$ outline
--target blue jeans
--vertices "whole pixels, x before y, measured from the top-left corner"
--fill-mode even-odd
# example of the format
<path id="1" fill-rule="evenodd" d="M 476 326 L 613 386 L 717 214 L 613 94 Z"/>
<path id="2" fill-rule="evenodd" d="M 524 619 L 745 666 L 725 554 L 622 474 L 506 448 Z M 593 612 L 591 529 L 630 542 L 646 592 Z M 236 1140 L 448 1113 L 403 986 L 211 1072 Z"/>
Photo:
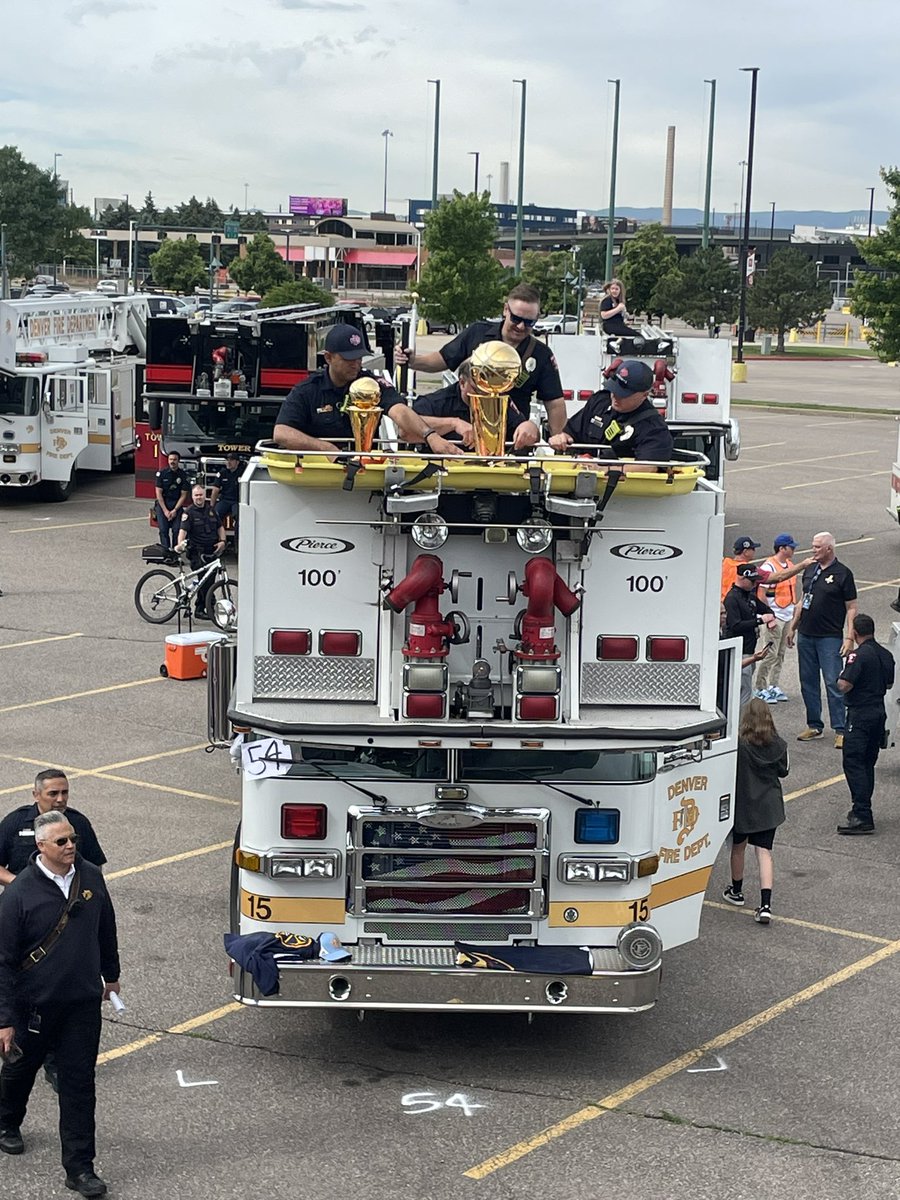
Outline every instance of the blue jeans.
<path id="1" fill-rule="evenodd" d="M 845 706 L 843 698 L 835 683 L 842 668 L 840 652 L 842 641 L 841 637 L 815 637 L 799 633 L 797 637 L 800 686 L 806 709 L 806 720 L 810 728 L 823 729 L 820 676 L 824 679 L 828 704 L 831 727 L 835 733 L 843 733 L 845 728 Z"/>

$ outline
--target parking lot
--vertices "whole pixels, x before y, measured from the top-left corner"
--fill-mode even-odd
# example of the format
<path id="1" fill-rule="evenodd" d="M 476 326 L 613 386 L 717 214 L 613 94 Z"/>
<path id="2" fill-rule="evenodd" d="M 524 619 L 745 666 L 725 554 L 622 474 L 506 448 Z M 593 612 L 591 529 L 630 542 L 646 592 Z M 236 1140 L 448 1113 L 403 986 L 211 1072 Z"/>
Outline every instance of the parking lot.
<path id="1" fill-rule="evenodd" d="M 700 941 L 667 955 L 661 1003 L 641 1017 L 538 1017 L 467 1014 L 354 1014 L 242 1009 L 231 1002 L 221 934 L 227 929 L 228 861 L 237 818 L 238 781 L 224 753 L 205 753 L 206 684 L 160 677 L 165 632 L 140 620 L 131 601 L 143 544 L 154 539 L 129 475 L 87 476 L 68 504 L 47 506 L 27 496 L 0 496 L 0 717 L 0 794 L 3 811 L 28 801 L 35 771 L 62 765 L 72 780 L 71 805 L 91 817 L 110 862 L 106 870 L 119 920 L 126 1013 L 105 1019 L 98 1083 L 98 1169 L 115 1197 L 345 1197 L 426 1200 L 551 1194 L 556 1197 L 730 1198 L 767 1196 L 896 1198 L 900 1193 L 900 1050 L 894 1030 L 900 959 L 896 866 L 900 852 L 900 746 L 885 753 L 878 767 L 875 837 L 844 840 L 834 830 L 849 805 L 838 754 L 829 738 L 806 745 L 794 740 L 805 724 L 792 653 L 781 683 L 792 699 L 774 712 L 791 751 L 788 817 L 775 842 L 774 921 L 767 929 L 719 900 L 729 872 L 723 850 L 710 885 Z M 727 544 L 744 532 L 767 545 L 782 529 L 794 533 L 803 552 L 820 529 L 832 531 L 884 641 L 900 579 L 900 530 L 885 510 L 897 431 L 890 417 L 741 407 L 743 454 L 728 470 Z M 0 1161 L 0 1197 L 64 1197 L 53 1093 L 39 1080 L 25 1129 L 26 1156 Z M 859 395 L 854 367 L 808 385 L 808 394 Z M 900 375 L 883 367 L 864 378 L 887 413 Z M 796 363 L 750 368 L 758 400 Z M 791 376 L 781 387 L 797 397 L 804 378 Z M 755 867 L 748 865 L 746 889 L 755 897 Z"/>

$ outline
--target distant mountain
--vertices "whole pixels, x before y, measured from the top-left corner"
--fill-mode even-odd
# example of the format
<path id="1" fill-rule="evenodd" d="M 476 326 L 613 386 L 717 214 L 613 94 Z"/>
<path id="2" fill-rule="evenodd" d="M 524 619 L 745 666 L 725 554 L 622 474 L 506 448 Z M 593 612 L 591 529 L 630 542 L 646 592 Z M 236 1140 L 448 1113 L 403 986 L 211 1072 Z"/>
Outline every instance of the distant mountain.
<path id="1" fill-rule="evenodd" d="M 854 210 L 839 212 L 823 210 L 781 210 L 776 207 L 775 216 L 775 228 L 784 229 L 800 225 L 842 229 L 850 225 L 860 226 L 865 230 L 868 225 L 868 210 Z M 661 207 L 636 208 L 625 206 L 616 206 L 616 216 L 657 223 L 662 217 Z M 673 224 L 683 226 L 698 225 L 702 223 L 703 211 L 696 208 L 673 208 Z M 751 212 L 751 225 L 769 226 L 771 219 L 771 208 Z M 880 226 L 886 222 L 888 213 L 882 209 L 873 212 L 873 223 Z M 724 213 L 715 211 L 715 224 L 720 227 L 725 224 L 725 217 L 733 218 L 733 212 Z M 608 209 L 588 210 L 589 215 L 605 216 Z"/>

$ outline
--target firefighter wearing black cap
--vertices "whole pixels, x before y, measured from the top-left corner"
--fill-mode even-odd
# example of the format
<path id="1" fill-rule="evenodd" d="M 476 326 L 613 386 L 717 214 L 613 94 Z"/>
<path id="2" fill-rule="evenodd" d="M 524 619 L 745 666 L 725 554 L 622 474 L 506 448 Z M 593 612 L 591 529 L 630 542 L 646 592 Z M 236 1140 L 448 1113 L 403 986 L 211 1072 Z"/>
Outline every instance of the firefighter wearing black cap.
<path id="1" fill-rule="evenodd" d="M 875 766 L 883 741 L 886 719 L 884 696 L 894 683 L 895 665 L 892 654 L 875 640 L 875 624 L 870 616 L 858 613 L 853 619 L 852 628 L 856 649 L 847 656 L 846 663 L 837 680 L 837 688 L 843 694 L 847 708 L 845 732 L 842 749 L 842 765 L 853 803 L 845 822 L 837 827 L 838 833 L 849 835 L 874 833 L 872 802 L 875 780 Z"/>
<path id="2" fill-rule="evenodd" d="M 671 461 L 673 453 L 673 439 L 664 419 L 648 399 L 653 385 L 653 372 L 648 364 L 639 360 L 624 360 L 608 380 L 606 388 L 593 394 L 582 409 L 569 420 L 563 431 L 550 437 L 550 444 L 555 450 L 566 451 L 571 444 L 596 446 L 599 457 L 620 459 L 624 457 L 653 462 Z"/>
<path id="3" fill-rule="evenodd" d="M 341 448 L 334 442 L 352 443 L 353 434 L 350 418 L 342 409 L 350 384 L 362 376 L 376 378 L 361 368 L 361 360 L 367 352 L 362 334 L 351 324 L 339 324 L 332 327 L 325 339 L 324 351 L 325 367 L 294 387 L 282 403 L 274 429 L 274 440 L 281 447 L 291 450 L 316 450 L 332 454 Z M 458 455 L 462 450 L 443 438 L 406 404 L 395 389 L 376 380 L 381 388 L 380 408 L 389 415 L 406 441 L 426 445 L 433 454 Z"/>
<path id="4" fill-rule="evenodd" d="M 758 598 L 756 591 L 759 581 L 758 571 L 753 563 L 742 563 L 737 569 L 736 577 L 723 602 L 725 613 L 725 637 L 743 637 L 743 656 L 754 656 L 760 625 L 774 626 L 776 619 L 769 606 Z M 751 659 L 741 670 L 741 692 L 740 703 L 742 707 L 751 700 L 754 663 Z"/>

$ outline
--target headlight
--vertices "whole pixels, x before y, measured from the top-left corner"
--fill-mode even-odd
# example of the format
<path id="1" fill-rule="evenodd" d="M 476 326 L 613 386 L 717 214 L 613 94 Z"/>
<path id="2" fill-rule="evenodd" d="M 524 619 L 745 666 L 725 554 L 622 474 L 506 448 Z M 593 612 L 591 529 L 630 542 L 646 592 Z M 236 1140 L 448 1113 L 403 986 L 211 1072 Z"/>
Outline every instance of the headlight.
<path id="1" fill-rule="evenodd" d="M 323 878 L 332 879 L 337 876 L 339 864 L 339 854 L 335 852 L 295 854 L 288 856 L 273 855 L 268 861 L 268 873 L 273 878 Z"/>
<path id="2" fill-rule="evenodd" d="M 528 554 L 540 554 L 550 546 L 553 536 L 553 529 L 548 521 L 539 517 L 531 517 L 522 524 L 516 531 L 516 539 L 520 548 Z"/>
<path id="3" fill-rule="evenodd" d="M 561 882 L 572 884 L 585 883 L 602 883 L 606 882 L 623 883 L 630 882 L 632 875 L 632 863 L 630 859 L 617 860 L 598 856 L 580 856 L 560 855 L 558 873 Z"/>
<path id="4" fill-rule="evenodd" d="M 449 532 L 446 521 L 440 516 L 434 513 L 427 513 L 420 516 L 414 521 L 411 531 L 412 539 L 418 547 L 424 550 L 434 550 L 443 546 L 447 539 Z"/>
<path id="5" fill-rule="evenodd" d="M 646 970 L 654 968 L 659 962 L 662 956 L 662 941 L 660 935 L 652 925 L 641 923 L 634 923 L 622 929 L 617 940 L 617 947 L 620 955 L 628 965 L 637 970 Z"/>

